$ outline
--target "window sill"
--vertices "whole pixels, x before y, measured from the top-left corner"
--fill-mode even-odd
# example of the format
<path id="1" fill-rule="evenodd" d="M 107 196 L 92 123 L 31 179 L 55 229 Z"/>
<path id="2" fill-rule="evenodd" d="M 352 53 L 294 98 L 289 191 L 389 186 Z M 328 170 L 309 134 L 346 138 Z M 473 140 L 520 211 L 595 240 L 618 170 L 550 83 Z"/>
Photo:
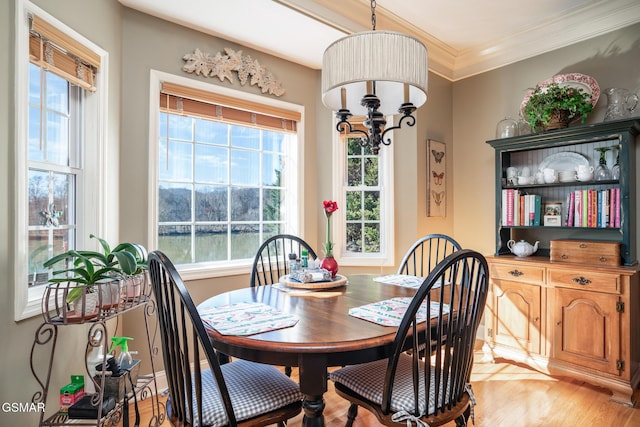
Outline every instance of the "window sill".
<path id="1" fill-rule="evenodd" d="M 370 256 L 355 257 L 341 257 L 336 260 L 342 266 L 395 266 L 393 259 L 384 256 L 380 256 L 374 257 Z"/>
<path id="2" fill-rule="evenodd" d="M 184 281 L 205 279 L 228 276 L 250 274 L 252 266 L 252 260 L 240 260 L 238 261 L 229 261 L 222 263 L 209 263 L 195 264 L 180 266 L 176 266 L 176 267 Z"/>

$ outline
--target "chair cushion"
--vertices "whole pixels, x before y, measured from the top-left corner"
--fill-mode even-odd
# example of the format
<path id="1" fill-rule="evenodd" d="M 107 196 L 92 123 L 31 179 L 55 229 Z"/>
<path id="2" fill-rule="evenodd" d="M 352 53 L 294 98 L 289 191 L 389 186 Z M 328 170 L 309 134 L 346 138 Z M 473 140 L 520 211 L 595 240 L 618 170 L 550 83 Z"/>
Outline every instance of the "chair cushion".
<path id="1" fill-rule="evenodd" d="M 388 359 L 383 359 L 378 361 L 357 365 L 348 366 L 330 373 L 330 379 L 345 386 L 365 398 L 381 406 Z M 414 413 L 414 397 L 411 362 L 411 356 L 403 353 L 399 359 L 394 385 L 391 403 L 391 412 L 405 411 L 409 413 Z M 419 390 L 418 407 L 420 415 L 426 415 L 426 400 L 424 396 L 424 382 L 421 374 Z M 435 413 L 435 396 L 432 392 L 429 397 L 429 413 Z M 423 373 L 424 363 L 420 359 L 419 371 Z M 432 371 L 431 388 L 435 381 Z M 449 397 L 448 391 L 445 402 Z M 441 387 L 441 393 L 445 390 Z"/>
<path id="2" fill-rule="evenodd" d="M 242 360 L 238 360 L 221 366 L 237 421 L 249 419 L 301 400 L 302 398 L 298 385 L 276 368 L 271 366 Z M 226 426 L 229 422 L 214 378 L 210 370 L 202 371 L 202 389 L 203 421 L 199 422 L 197 414 L 194 414 L 195 420 L 192 426 Z M 194 397 L 193 407 L 195 412 L 196 405 Z"/>

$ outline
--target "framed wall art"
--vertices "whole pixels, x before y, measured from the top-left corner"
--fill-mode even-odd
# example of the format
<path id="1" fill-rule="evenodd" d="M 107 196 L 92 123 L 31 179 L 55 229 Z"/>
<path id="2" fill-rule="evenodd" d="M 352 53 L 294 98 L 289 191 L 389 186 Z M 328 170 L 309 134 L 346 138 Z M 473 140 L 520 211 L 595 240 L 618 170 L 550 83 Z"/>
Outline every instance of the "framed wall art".
<path id="1" fill-rule="evenodd" d="M 430 139 L 427 139 L 427 154 L 428 158 L 427 165 L 427 216 L 434 217 L 446 217 L 446 148 L 444 143 Z"/>

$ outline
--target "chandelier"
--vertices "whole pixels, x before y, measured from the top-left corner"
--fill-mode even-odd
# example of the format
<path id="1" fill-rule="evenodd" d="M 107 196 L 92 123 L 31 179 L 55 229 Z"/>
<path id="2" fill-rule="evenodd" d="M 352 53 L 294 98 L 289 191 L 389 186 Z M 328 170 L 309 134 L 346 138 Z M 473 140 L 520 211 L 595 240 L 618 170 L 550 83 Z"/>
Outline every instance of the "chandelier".
<path id="1" fill-rule="evenodd" d="M 337 131 L 352 134 L 362 134 L 361 146 L 369 146 L 373 154 L 378 154 L 381 144 L 390 146 L 391 140 L 384 137 L 388 132 L 401 127 L 405 122 L 409 127 L 415 124 L 414 111 L 427 101 L 428 71 L 428 60 L 426 47 L 418 40 L 402 33 L 387 31 L 376 31 L 375 0 L 371 0 L 371 12 L 372 30 L 353 34 L 336 41 L 324 51 L 322 69 L 322 100 L 324 105 L 336 112 L 337 123 L 336 127 Z M 403 114 L 396 126 L 386 127 L 386 114 Z M 365 117 L 363 123 L 367 131 L 360 129 L 348 120 L 355 116 Z"/>

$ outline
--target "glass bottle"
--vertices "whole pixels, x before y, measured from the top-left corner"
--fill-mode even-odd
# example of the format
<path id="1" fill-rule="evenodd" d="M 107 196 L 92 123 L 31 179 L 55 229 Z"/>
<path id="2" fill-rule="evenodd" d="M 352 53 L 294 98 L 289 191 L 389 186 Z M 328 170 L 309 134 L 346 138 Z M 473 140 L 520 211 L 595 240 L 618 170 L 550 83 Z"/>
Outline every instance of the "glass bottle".
<path id="1" fill-rule="evenodd" d="M 300 267 L 303 268 L 308 268 L 308 250 L 304 249 L 302 250 L 301 251 L 301 260 Z"/>
<path id="2" fill-rule="evenodd" d="M 612 179 L 612 175 L 611 170 L 607 167 L 606 162 L 606 152 L 610 150 L 610 147 L 602 147 L 594 149 L 600 152 L 599 163 L 595 170 L 594 176 L 596 181 L 608 180 Z"/>
<path id="3" fill-rule="evenodd" d="M 291 253 L 288 255 L 289 261 L 289 269 L 290 273 L 292 273 L 298 269 L 298 263 L 297 256 L 295 253 Z"/>

